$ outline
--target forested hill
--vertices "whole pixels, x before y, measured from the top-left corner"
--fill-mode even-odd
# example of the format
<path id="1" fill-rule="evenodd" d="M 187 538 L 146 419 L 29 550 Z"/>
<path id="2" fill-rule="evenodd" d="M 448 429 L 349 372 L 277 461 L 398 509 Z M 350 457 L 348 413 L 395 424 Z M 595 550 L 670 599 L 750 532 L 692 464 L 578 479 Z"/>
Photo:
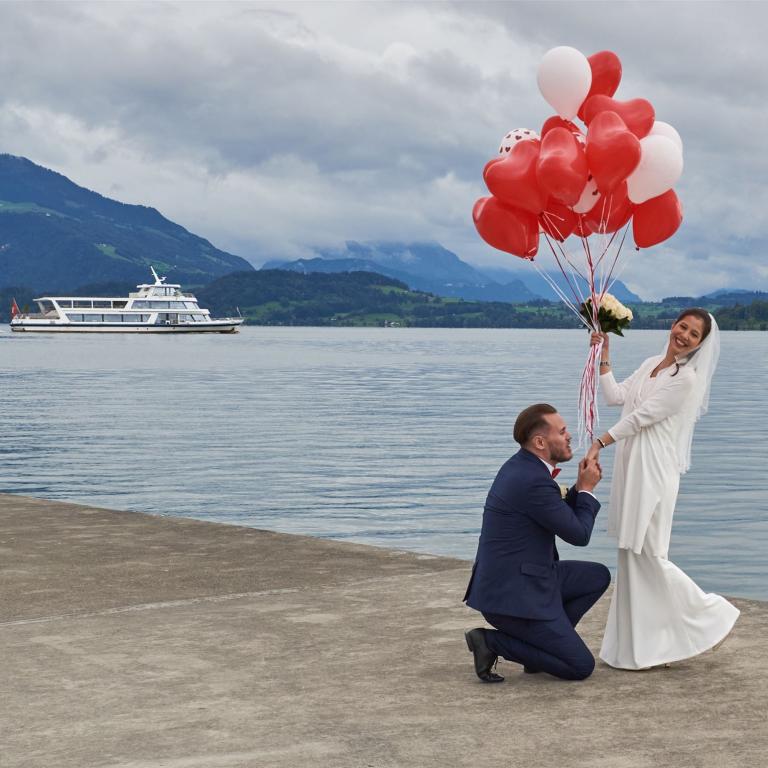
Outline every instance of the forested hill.
<path id="1" fill-rule="evenodd" d="M 428 293 L 411 290 L 401 281 L 371 272 L 326 273 L 312 272 L 305 274 L 283 270 L 263 270 L 254 272 L 232 274 L 219 279 L 196 293 L 202 303 L 218 315 L 231 315 L 239 310 L 251 323 L 268 325 L 367 326 L 390 324 L 421 327 L 575 328 L 580 327 L 575 317 L 561 304 L 538 300 L 517 304 L 438 297 Z M 719 317 L 730 298 L 712 297 L 667 299 L 662 302 L 631 304 L 636 316 L 631 328 L 666 329 L 682 308 L 694 304 L 707 307 Z M 738 327 L 765 328 L 765 322 L 758 324 Z"/>
<path id="2" fill-rule="evenodd" d="M 0 290 L 12 286 L 24 286 L 31 292 L 68 292 L 87 283 L 118 281 L 135 285 L 150 279 L 149 264 L 168 276 L 170 282 L 199 285 L 236 270 L 249 270 L 253 267 L 243 259 L 215 248 L 211 243 L 167 219 L 154 208 L 118 202 L 77 185 L 64 176 L 39 166 L 24 158 L 0 154 Z"/>
<path id="3" fill-rule="evenodd" d="M 540 311 L 547 302 L 541 301 L 530 307 L 499 302 L 475 302 L 439 297 L 423 292 L 410 290 L 403 282 L 375 273 L 359 271 L 343 273 L 300 273 L 282 270 L 262 270 L 252 273 L 237 273 L 223 277 L 198 292 L 199 300 L 217 314 L 230 315 L 239 311 L 253 323 L 268 325 L 364 326 L 394 324 L 405 326 L 447 327 L 535 327 L 541 322 Z M 574 327 L 576 320 L 559 312 L 548 321 L 558 327 Z"/>

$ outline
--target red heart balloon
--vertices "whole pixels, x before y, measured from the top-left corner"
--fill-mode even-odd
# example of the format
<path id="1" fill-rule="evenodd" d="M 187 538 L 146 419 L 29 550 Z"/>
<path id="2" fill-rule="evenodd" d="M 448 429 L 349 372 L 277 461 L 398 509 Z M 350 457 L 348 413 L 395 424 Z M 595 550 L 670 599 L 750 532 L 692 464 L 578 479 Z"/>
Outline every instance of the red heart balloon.
<path id="1" fill-rule="evenodd" d="M 549 131 L 556 127 L 560 127 L 568 129 L 571 132 L 577 134 L 582 134 L 582 133 L 578 126 L 574 123 L 572 121 L 566 120 L 557 115 L 554 115 L 549 118 L 543 123 L 540 135 L 543 139 Z"/>
<path id="2" fill-rule="evenodd" d="M 484 240 L 493 247 L 520 257 L 532 260 L 538 249 L 539 231 L 539 223 L 537 217 L 529 212 L 509 207 L 494 197 L 486 197 L 477 200 L 473 208 L 473 218 L 477 231 Z"/>
<path id="3" fill-rule="evenodd" d="M 488 189 L 493 195 L 506 204 L 538 215 L 543 209 L 546 196 L 539 188 L 536 173 L 536 167 L 541 145 L 540 141 L 521 141 L 513 147 L 509 153 L 486 164 L 483 175 Z"/>
<path id="4" fill-rule="evenodd" d="M 581 106 L 578 113 L 579 118 L 584 120 L 584 105 L 589 98 L 594 95 L 603 95 L 611 97 L 616 91 L 621 80 L 622 72 L 622 66 L 618 56 L 614 53 L 606 50 L 598 52 L 587 58 L 592 72 L 592 83 L 588 94 Z"/>
<path id="5" fill-rule="evenodd" d="M 634 206 L 627 195 L 627 182 L 622 182 L 617 188 L 607 195 L 603 195 L 591 210 L 582 216 L 586 226 L 593 233 L 612 233 L 626 225 L 632 215 Z"/>
<path id="6" fill-rule="evenodd" d="M 577 203 L 586 184 L 589 171 L 584 150 L 569 129 L 564 127 L 553 127 L 543 138 L 536 167 L 536 172 L 539 188 L 544 192 L 561 203 L 571 206 Z"/>
<path id="7" fill-rule="evenodd" d="M 602 111 L 592 119 L 588 130 L 586 148 L 586 157 L 590 170 L 600 192 L 606 194 L 612 191 L 632 173 L 640 162 L 642 151 L 639 139 L 629 130 L 620 116 L 613 111 Z"/>
<path id="8" fill-rule="evenodd" d="M 598 94 L 590 97 L 583 104 L 584 122 L 589 126 L 597 115 L 605 111 L 612 111 L 620 116 L 629 130 L 639 138 L 646 136 L 652 129 L 655 119 L 655 110 L 649 101 L 639 98 L 626 101 L 618 101 L 607 96 Z"/>
<path id="9" fill-rule="evenodd" d="M 638 247 L 647 248 L 662 242 L 672 236 L 678 229 L 682 221 L 682 206 L 674 190 L 671 189 L 661 195 L 634 206 L 633 233 L 635 242 Z"/>
<path id="10" fill-rule="evenodd" d="M 571 208 L 551 198 L 547 203 L 544 211 L 540 214 L 539 219 L 541 227 L 547 235 L 561 242 L 571 235 L 577 225 L 578 219 L 578 214 L 574 213 Z"/>

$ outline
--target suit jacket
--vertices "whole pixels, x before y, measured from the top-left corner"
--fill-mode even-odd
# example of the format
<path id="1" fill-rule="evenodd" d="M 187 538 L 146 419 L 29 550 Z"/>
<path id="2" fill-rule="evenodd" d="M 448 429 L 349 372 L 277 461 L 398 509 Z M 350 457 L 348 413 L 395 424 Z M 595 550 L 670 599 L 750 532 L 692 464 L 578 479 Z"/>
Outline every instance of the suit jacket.
<path id="1" fill-rule="evenodd" d="M 477 555 L 464 599 L 470 607 L 485 613 L 493 613 L 531 619 L 554 619 L 563 609 L 555 563 L 559 558 L 555 544 L 555 535 L 574 546 L 588 545 L 600 503 L 590 493 L 578 493 L 572 487 L 563 501 L 559 485 L 552 478 L 545 464 L 536 456 L 522 448 L 501 467 L 491 487 L 485 505 Z"/>

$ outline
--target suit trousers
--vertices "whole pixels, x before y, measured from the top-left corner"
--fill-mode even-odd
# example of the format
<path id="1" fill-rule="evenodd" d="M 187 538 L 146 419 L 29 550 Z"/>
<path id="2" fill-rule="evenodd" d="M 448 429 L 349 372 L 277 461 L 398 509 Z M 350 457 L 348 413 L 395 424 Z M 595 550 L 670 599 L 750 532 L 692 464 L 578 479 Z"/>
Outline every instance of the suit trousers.
<path id="1" fill-rule="evenodd" d="M 583 616 L 605 592 L 610 583 L 610 572 L 603 564 L 579 561 L 557 561 L 556 568 L 562 599 L 562 612 L 551 620 L 530 619 L 483 612 L 484 619 L 496 629 L 486 631 L 486 640 L 489 648 L 495 653 L 510 661 L 522 664 L 530 670 L 545 672 L 562 679 L 579 680 L 584 679 L 592 673 L 595 665 L 594 657 L 574 628 Z"/>

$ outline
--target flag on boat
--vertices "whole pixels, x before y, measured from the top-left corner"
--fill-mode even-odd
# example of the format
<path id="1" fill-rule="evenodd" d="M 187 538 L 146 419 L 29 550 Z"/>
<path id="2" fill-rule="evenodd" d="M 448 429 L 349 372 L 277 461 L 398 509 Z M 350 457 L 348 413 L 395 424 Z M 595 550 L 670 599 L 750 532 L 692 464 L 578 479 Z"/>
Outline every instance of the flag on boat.
<path id="1" fill-rule="evenodd" d="M 15 299 L 13 297 L 12 301 L 10 313 L 12 320 L 16 315 L 20 314 L 20 310 Z"/>

